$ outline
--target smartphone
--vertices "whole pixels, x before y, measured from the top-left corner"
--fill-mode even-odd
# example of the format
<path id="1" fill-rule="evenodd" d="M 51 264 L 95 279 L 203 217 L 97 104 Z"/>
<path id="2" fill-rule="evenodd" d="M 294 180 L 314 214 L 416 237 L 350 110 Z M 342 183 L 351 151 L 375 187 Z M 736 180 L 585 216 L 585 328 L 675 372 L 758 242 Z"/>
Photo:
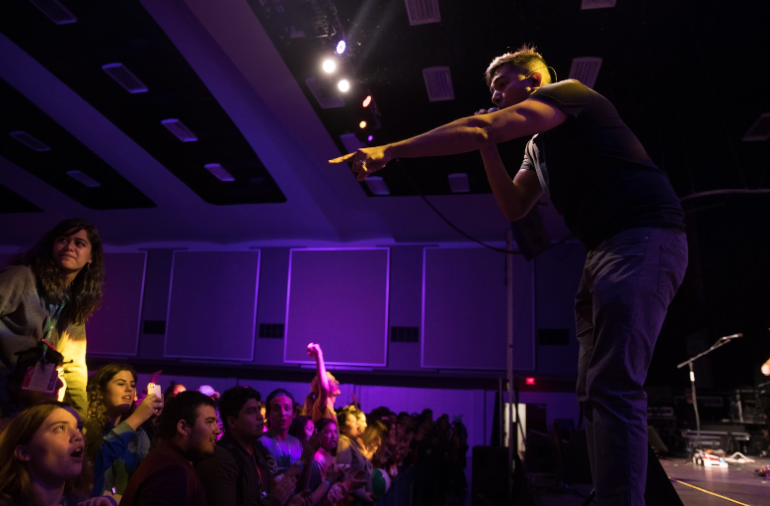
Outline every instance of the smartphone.
<path id="1" fill-rule="evenodd" d="M 150 382 L 147 387 L 147 395 L 154 394 L 159 398 L 160 398 L 162 394 L 161 387 L 159 384 Z"/>

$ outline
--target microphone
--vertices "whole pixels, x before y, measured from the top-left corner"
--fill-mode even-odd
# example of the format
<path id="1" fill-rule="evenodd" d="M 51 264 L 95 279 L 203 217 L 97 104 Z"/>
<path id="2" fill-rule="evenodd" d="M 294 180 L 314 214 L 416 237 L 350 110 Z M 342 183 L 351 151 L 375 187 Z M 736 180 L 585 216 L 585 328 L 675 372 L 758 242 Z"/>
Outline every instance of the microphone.
<path id="1" fill-rule="evenodd" d="M 741 333 L 738 333 L 734 334 L 722 337 L 721 340 L 729 340 L 743 337 L 743 334 Z"/>

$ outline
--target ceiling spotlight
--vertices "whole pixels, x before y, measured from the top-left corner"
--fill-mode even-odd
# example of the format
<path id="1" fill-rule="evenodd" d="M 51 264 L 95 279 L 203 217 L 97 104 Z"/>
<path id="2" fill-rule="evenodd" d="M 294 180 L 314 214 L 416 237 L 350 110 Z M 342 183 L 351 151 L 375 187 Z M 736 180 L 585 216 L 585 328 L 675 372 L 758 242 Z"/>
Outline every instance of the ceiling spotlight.
<path id="1" fill-rule="evenodd" d="M 368 107 L 371 103 L 372 99 L 371 95 L 367 95 L 365 99 L 363 100 L 362 105 L 364 108 Z"/>
<path id="2" fill-rule="evenodd" d="M 369 141 L 367 142 L 372 142 L 374 139 L 373 135 L 369 135 L 367 139 Z"/>
<path id="3" fill-rule="evenodd" d="M 365 121 L 361 121 L 359 124 L 359 128 L 361 129 L 365 129 L 367 125 L 367 122 Z"/>
<path id="4" fill-rule="evenodd" d="M 340 40 L 337 44 L 336 49 L 337 54 L 340 55 L 344 53 L 346 49 L 346 43 L 344 40 Z"/>
<path id="5" fill-rule="evenodd" d="M 343 92 L 346 92 L 350 90 L 350 84 L 348 80 L 347 79 L 343 79 L 338 82 L 338 89 Z"/>
<path id="6" fill-rule="evenodd" d="M 323 61 L 322 67 L 323 69 L 326 73 L 333 73 L 336 69 L 336 63 L 333 59 L 329 58 L 328 58 Z"/>

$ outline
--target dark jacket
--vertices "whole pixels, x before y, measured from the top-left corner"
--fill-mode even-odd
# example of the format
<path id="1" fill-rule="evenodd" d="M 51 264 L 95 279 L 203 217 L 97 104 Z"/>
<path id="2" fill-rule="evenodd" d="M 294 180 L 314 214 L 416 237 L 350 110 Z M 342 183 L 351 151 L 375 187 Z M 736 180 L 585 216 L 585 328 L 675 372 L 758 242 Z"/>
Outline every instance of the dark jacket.
<path id="1" fill-rule="evenodd" d="M 209 506 L 280 506 L 279 502 L 275 499 L 266 495 L 270 493 L 270 476 L 267 461 L 257 445 L 253 445 L 254 455 L 249 454 L 244 447 L 226 433 L 218 442 L 213 458 L 201 461 L 196 467 L 196 471 L 204 487 Z M 256 471 L 259 466 L 260 472 Z"/>
<path id="2" fill-rule="evenodd" d="M 169 441 L 161 440 L 157 447 L 151 450 L 131 478 L 122 497 L 120 504 L 124 506 L 207 506 L 204 490 L 193 466 L 193 458 L 185 453 Z"/>

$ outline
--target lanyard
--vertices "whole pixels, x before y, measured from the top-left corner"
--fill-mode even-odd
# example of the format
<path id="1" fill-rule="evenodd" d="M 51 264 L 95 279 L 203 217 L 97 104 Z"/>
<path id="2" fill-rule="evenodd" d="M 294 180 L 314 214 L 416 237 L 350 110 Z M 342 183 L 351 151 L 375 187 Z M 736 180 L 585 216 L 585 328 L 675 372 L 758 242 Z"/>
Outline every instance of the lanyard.
<path id="1" fill-rule="evenodd" d="M 63 300 L 57 309 L 54 304 L 49 304 L 49 309 L 48 313 L 44 327 L 44 331 L 45 335 L 44 340 L 49 341 L 49 347 L 50 345 L 50 338 L 65 305 L 65 301 Z"/>
<path id="2" fill-rule="evenodd" d="M 43 328 L 44 336 L 42 340 L 43 344 L 43 353 L 40 361 L 40 365 L 44 367 L 46 360 L 46 351 L 50 348 L 56 351 L 56 348 L 52 345 L 50 340 L 54 329 L 56 326 L 65 305 L 64 299 L 58 307 L 58 308 L 53 304 L 49 304 L 49 308 L 45 323 Z"/>

